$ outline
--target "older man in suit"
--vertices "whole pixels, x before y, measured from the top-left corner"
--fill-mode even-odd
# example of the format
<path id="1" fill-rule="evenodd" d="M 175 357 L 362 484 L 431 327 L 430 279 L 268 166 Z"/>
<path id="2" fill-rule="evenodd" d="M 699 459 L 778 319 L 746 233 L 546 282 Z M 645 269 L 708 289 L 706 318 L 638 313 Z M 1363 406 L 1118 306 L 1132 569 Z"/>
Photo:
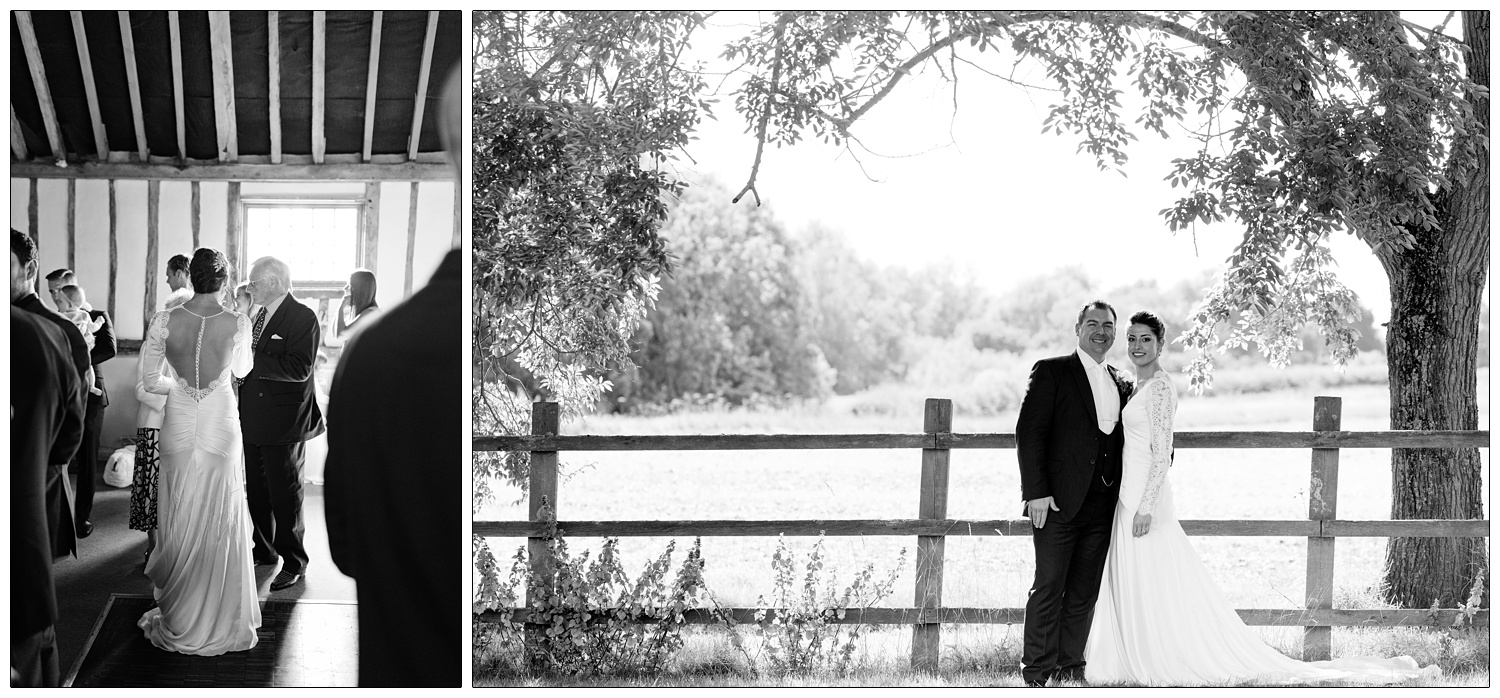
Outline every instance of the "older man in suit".
<path id="1" fill-rule="evenodd" d="M 100 321 L 99 329 L 93 332 L 94 343 L 90 351 L 90 363 L 93 370 L 93 390 L 87 391 L 87 399 L 83 442 L 74 458 L 77 474 L 77 495 L 75 503 L 75 514 L 78 537 L 85 538 L 92 534 L 93 526 L 90 520 L 98 473 L 100 442 L 105 408 L 109 405 L 109 397 L 102 374 L 102 364 L 117 355 L 117 347 L 111 320 L 106 311 L 94 309 L 85 302 L 81 309 L 87 312 L 91 320 Z M 59 297 L 65 287 L 77 284 L 76 274 L 72 270 L 64 268 L 49 273 L 46 278 L 50 293 L 55 305 L 60 307 L 62 302 Z"/>
<path id="2" fill-rule="evenodd" d="M 83 428 L 83 382 L 72 363 L 70 345 L 62 329 L 43 315 L 22 310 L 14 301 L 33 295 L 35 246 L 23 243 L 19 257 L 16 250 L 17 233 L 13 230 L 11 262 L 11 419 L 10 423 L 11 651 L 12 686 L 58 686 L 60 677 L 54 625 L 58 615 L 52 567 L 54 560 L 76 551 L 65 469 L 81 441 Z M 28 256 L 29 263 L 21 263 L 20 256 Z"/>
<path id="3" fill-rule="evenodd" d="M 1040 360 L 1033 366 L 1016 425 L 1017 449 L 1025 511 L 1032 521 L 1036 564 L 1035 578 L 1026 603 L 1023 638 L 1022 677 L 1028 686 L 1044 686 L 1050 678 L 1083 681 L 1084 652 L 1110 543 L 1112 517 L 1118 497 L 1124 436 L 1119 417 L 1130 392 L 1130 382 L 1103 361 L 1115 338 L 1115 313 L 1110 304 L 1097 300 L 1081 307 L 1075 327 L 1077 349 L 1066 355 Z"/>
<path id="4" fill-rule="evenodd" d="M 305 458 L 305 441 L 324 432 L 324 422 L 317 402 L 313 377 L 315 357 L 321 332 L 316 313 L 291 296 L 291 274 L 287 264 L 273 257 L 262 257 L 252 264 L 248 287 L 254 302 L 260 309 L 252 319 L 253 368 L 239 389 L 239 405 L 245 453 L 247 499 L 253 525 L 253 553 L 257 565 L 275 564 L 279 555 L 284 565 L 270 586 L 275 592 L 299 583 L 307 572 L 308 558 L 304 544 L 303 495 L 301 479 Z"/>

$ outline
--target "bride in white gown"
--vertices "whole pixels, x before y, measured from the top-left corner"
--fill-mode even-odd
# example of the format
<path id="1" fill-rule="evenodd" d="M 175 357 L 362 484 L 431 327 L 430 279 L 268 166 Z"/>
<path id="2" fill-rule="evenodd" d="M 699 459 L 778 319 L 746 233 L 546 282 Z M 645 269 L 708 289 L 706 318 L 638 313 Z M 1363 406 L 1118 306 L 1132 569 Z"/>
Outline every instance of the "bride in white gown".
<path id="1" fill-rule="evenodd" d="M 205 247 L 196 251 L 189 268 L 195 296 L 185 304 L 153 316 L 142 350 L 145 389 L 168 396 L 159 437 L 158 543 L 146 567 L 158 605 L 137 621 L 148 639 L 159 648 L 188 654 L 209 656 L 254 648 L 261 619 L 250 546 L 251 526 L 245 493 L 241 432 L 232 376 L 244 376 L 252 367 L 249 319 L 219 306 L 219 290 L 227 279 L 228 263 L 220 252 Z"/>
<path id="2" fill-rule="evenodd" d="M 1104 575 L 1085 652 L 1085 679 L 1089 684 L 1222 685 L 1256 681 L 1264 683 L 1301 683 L 1334 680 L 1363 683 L 1393 683 L 1436 672 L 1436 666 L 1421 671 L 1409 656 L 1389 659 L 1356 657 L 1301 663 L 1266 645 L 1246 626 L 1216 586 L 1177 520 L 1168 474 L 1171 465 L 1172 429 L 1178 398 L 1170 376 L 1158 366 L 1165 329 L 1158 317 L 1142 311 L 1132 316 L 1128 337 L 1129 356 L 1137 368 L 1137 387 L 1122 413 L 1125 436 L 1122 479 Z"/>

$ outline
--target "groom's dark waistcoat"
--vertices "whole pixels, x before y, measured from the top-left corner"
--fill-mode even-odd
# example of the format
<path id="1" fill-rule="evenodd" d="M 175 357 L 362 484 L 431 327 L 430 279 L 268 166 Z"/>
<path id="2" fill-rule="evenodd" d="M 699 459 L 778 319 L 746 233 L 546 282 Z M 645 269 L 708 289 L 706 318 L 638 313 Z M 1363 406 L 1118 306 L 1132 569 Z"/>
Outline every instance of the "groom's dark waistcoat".
<path id="1" fill-rule="evenodd" d="M 1123 446 L 1123 430 L 1118 413 L 1113 434 L 1099 432 L 1097 411 L 1087 374 L 1077 353 L 1040 360 L 1032 368 L 1016 426 L 1017 452 L 1021 474 L 1022 498 L 1026 501 L 1051 496 L 1060 511 L 1049 513 L 1049 520 L 1069 521 L 1077 513 L 1097 473 L 1113 473 L 1112 489 L 1117 492 L 1120 457 Z M 1105 367 L 1119 394 L 1122 410 L 1129 394 L 1129 385 L 1112 366 Z M 1110 462 L 1098 463 L 1102 440 Z"/>
<path id="2" fill-rule="evenodd" d="M 313 373 L 321 332 L 316 313 L 288 294 L 274 313 L 267 318 L 258 341 L 253 348 L 254 367 L 239 390 L 239 408 L 243 438 L 246 443 L 264 445 L 297 443 L 324 433 L 324 422 L 317 402 Z"/>

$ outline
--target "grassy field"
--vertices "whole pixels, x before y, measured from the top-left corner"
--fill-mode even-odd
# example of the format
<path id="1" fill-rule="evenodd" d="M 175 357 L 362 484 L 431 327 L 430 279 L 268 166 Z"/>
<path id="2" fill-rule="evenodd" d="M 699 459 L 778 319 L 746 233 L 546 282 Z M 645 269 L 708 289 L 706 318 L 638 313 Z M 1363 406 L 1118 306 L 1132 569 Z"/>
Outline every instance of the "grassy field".
<path id="1" fill-rule="evenodd" d="M 679 519 L 916 518 L 920 456 L 918 451 L 731 451 L 565 454 L 557 511 L 562 520 Z M 1171 483 L 1182 519 L 1296 519 L 1308 516 L 1309 453 L 1304 450 L 1184 449 L 1178 452 Z M 596 417 L 563 426 L 565 433 L 616 434 L 766 433 L 909 433 L 921 431 L 920 403 L 907 415 L 854 417 L 833 401 L 821 407 L 771 412 L 715 412 L 647 418 Z M 1193 543 L 1232 604 L 1240 608 L 1298 608 L 1304 598 L 1305 538 L 1197 537 Z M 1022 607 L 1033 569 L 1032 546 L 1026 538 L 961 536 L 946 541 L 943 601 L 948 606 Z M 1313 393 L 1282 390 L 1224 397 L 1182 396 L 1176 426 L 1179 431 L 1310 429 Z M 948 516 L 954 519 L 1021 518 L 1018 470 L 1011 450 L 961 450 L 952 452 Z M 910 682 L 941 681 L 953 685 L 1017 685 L 1019 626 L 951 626 L 944 629 L 944 673 L 935 678 L 910 675 Z M 772 589 L 771 557 L 776 538 L 704 538 L 705 578 L 715 599 L 724 606 L 750 606 Z M 1344 450 L 1340 464 L 1339 518 L 1384 519 L 1390 515 L 1389 450 Z M 909 537 L 828 538 L 829 562 L 845 580 L 868 562 L 884 574 L 906 548 L 909 562 L 885 606 L 912 604 L 915 541 Z M 1385 539 L 1339 539 L 1335 578 L 1337 607 L 1369 607 L 1375 600 L 1384 555 Z M 1421 631 L 1336 629 L 1334 654 L 1411 654 L 1426 664 L 1434 660 L 1438 634 Z M 873 632 L 865 642 L 866 667 L 849 683 L 828 677 L 806 679 L 817 685 L 902 685 L 909 629 Z M 746 685 L 701 668 L 726 665 L 711 659 L 725 641 L 709 630 L 694 633 L 678 661 L 681 675 L 648 679 L 698 685 Z M 1343 397 L 1345 430 L 1388 429 L 1387 388 L 1360 384 L 1322 391 Z M 664 547 L 666 539 L 630 538 L 619 544 L 628 569 L 637 569 Z M 986 418 L 955 416 L 954 432 L 1013 432 L 1014 413 Z M 526 512 L 512 489 L 475 516 L 481 520 L 522 520 Z M 1300 629 L 1257 629 L 1270 642 L 1293 653 L 1300 644 Z M 1485 685 L 1488 681 L 1488 634 L 1484 634 L 1482 677 L 1447 676 L 1440 685 Z M 496 556 L 505 559 L 525 542 L 521 539 L 491 539 Z M 1481 393 L 1481 426 L 1488 428 L 1488 390 Z M 1482 450 L 1488 512 L 1489 452 Z M 794 538 L 791 548 L 804 554 L 813 541 Z M 575 540 L 574 551 L 597 546 L 598 541 Z"/>

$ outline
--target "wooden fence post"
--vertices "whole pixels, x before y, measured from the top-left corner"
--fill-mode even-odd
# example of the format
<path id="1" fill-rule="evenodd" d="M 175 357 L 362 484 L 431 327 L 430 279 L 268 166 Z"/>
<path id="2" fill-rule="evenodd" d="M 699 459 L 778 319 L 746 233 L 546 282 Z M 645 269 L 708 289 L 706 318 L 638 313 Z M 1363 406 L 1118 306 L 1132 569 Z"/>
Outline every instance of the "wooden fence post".
<path id="1" fill-rule="evenodd" d="M 1340 452 L 1338 448 L 1313 448 L 1311 459 L 1311 475 L 1309 495 L 1309 520 L 1328 521 L 1336 518 L 1338 471 Z M 1332 609 L 1334 579 L 1336 537 L 1309 537 L 1307 551 L 1306 609 Z M 1317 396 L 1314 401 L 1313 431 L 1341 431 L 1341 397 Z M 1331 658 L 1331 626 L 1309 626 L 1304 629 L 1303 648 L 1303 661 L 1327 660 Z"/>
<path id="2" fill-rule="evenodd" d="M 554 521 L 557 509 L 558 475 L 558 453 L 554 451 L 533 451 L 530 456 L 528 488 L 529 499 L 528 514 L 529 520 L 533 522 L 542 520 L 541 513 L 543 506 L 550 507 Z M 533 578 L 542 580 L 544 587 L 551 587 L 554 568 L 549 542 L 546 538 L 528 537 L 528 554 L 530 573 Z M 555 402 L 534 402 L 532 413 L 532 435 L 557 435 L 559 426 L 559 405 Z M 532 587 L 528 584 L 526 592 L 526 604 L 529 611 L 538 599 L 534 598 Z M 526 643 L 534 648 L 538 630 L 530 629 L 526 632 Z"/>
<path id="3" fill-rule="evenodd" d="M 950 450 L 944 448 L 923 448 L 919 511 L 919 519 L 946 519 L 947 513 Z M 941 536 L 919 536 L 916 556 L 915 607 L 922 609 L 936 609 L 941 607 L 945 538 Z M 911 664 L 914 671 L 936 672 L 939 664 L 941 624 L 936 622 L 920 622 L 914 625 Z M 924 404 L 924 433 L 931 435 L 952 433 L 952 400 L 929 397 Z"/>

